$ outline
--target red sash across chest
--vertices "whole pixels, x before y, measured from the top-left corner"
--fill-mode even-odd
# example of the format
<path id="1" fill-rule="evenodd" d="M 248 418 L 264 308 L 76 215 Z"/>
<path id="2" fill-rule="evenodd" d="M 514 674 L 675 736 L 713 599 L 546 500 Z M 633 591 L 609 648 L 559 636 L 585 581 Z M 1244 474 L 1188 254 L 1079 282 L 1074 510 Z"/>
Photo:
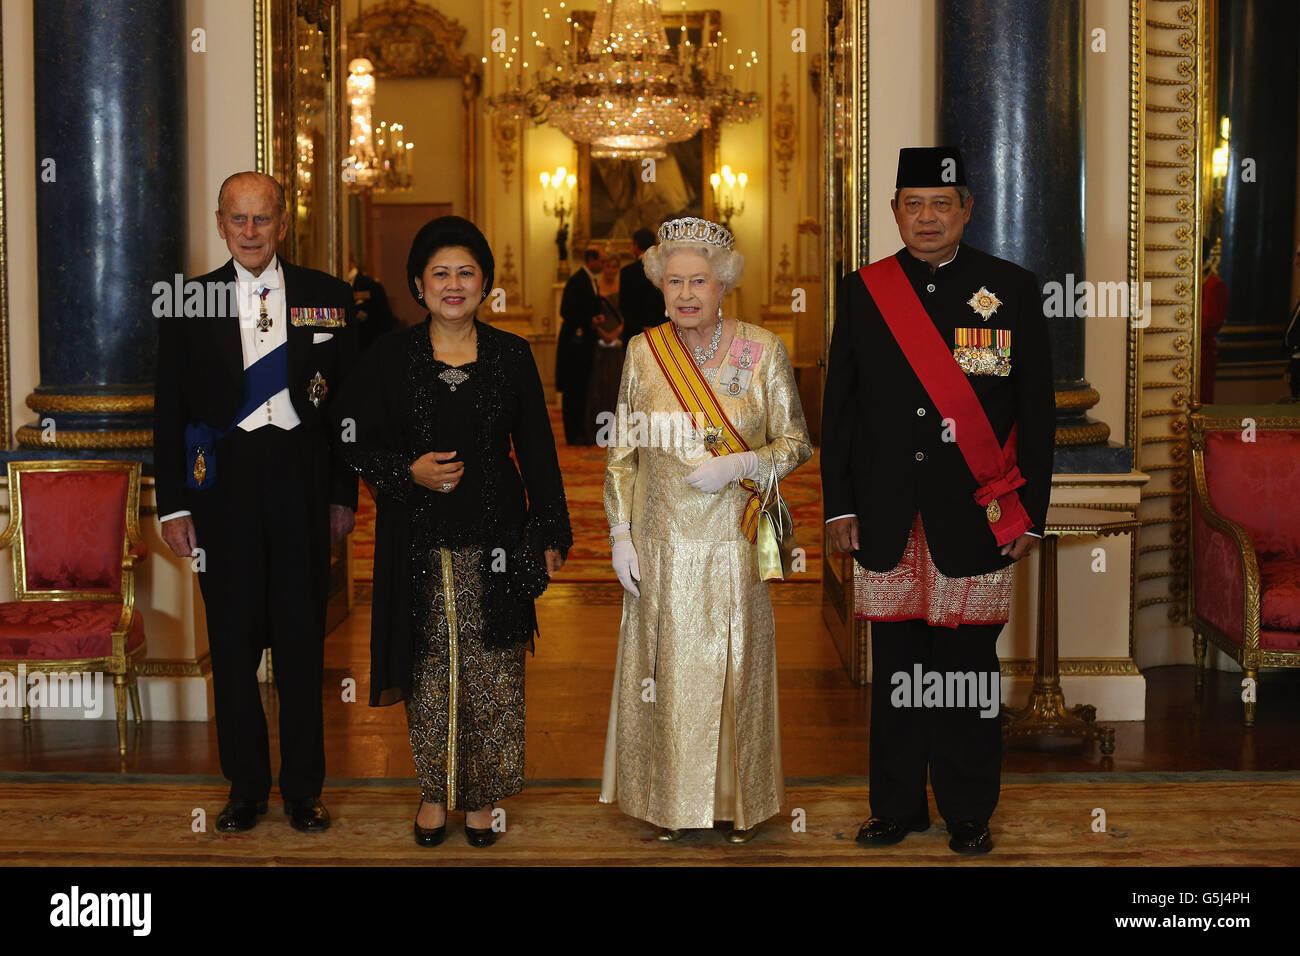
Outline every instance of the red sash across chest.
<path id="1" fill-rule="evenodd" d="M 1005 446 L 1000 446 L 987 416 L 970 383 L 928 315 L 896 257 L 891 256 L 861 268 L 858 272 L 907 360 L 943 418 L 953 421 L 952 431 L 959 450 L 980 486 L 974 494 L 975 503 L 984 508 L 991 530 L 999 546 L 1009 543 L 1033 527 L 1016 490 L 1026 483 L 1017 466 L 1016 429 L 1013 425 Z"/>

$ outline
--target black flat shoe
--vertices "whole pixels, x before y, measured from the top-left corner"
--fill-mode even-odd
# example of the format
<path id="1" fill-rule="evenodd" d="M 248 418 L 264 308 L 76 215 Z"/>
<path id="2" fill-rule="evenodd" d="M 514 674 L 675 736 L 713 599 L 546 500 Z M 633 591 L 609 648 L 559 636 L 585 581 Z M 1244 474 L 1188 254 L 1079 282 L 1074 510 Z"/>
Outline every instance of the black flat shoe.
<path id="1" fill-rule="evenodd" d="M 223 832 L 240 832 L 250 830 L 256 825 L 258 815 L 266 813 L 268 808 L 267 801 L 240 800 L 230 799 L 217 817 L 216 829 Z"/>
<path id="2" fill-rule="evenodd" d="M 890 846 L 901 842 L 909 832 L 923 832 L 929 829 L 930 823 L 927 811 L 907 821 L 890 818 L 882 818 L 872 817 L 862 825 L 856 838 L 856 842 L 863 846 L 872 847 Z"/>
<path id="3" fill-rule="evenodd" d="M 948 830 L 952 836 L 949 842 L 949 848 L 957 853 L 967 855 L 981 855 L 986 854 L 992 850 L 994 845 L 991 839 L 991 834 L 987 824 L 974 821 L 964 821 L 954 825 L 949 825 Z"/>
<path id="4" fill-rule="evenodd" d="M 318 798 L 299 800 L 285 800 L 285 813 L 291 817 L 291 824 L 294 829 L 304 832 L 319 832 L 328 829 L 331 823 L 329 812 Z"/>
<path id="5" fill-rule="evenodd" d="M 482 829 L 469 827 L 467 824 L 464 829 L 467 842 L 470 846 L 480 848 L 491 846 L 497 841 L 498 833 L 490 827 Z"/>

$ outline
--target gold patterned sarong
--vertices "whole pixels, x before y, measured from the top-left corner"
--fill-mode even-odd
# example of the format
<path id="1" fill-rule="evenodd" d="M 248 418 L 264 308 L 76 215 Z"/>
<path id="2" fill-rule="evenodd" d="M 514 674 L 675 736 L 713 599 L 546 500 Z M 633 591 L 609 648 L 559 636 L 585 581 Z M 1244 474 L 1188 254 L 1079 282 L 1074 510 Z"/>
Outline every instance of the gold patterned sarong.
<path id="1" fill-rule="evenodd" d="M 483 583 L 480 571 L 481 549 L 471 547 L 457 550 L 440 549 L 432 552 L 426 583 L 427 618 L 416 635 L 412 688 L 406 706 L 412 753 L 425 802 L 446 804 L 448 809 L 478 810 L 524 789 L 525 694 L 525 646 L 502 649 L 487 648 L 484 643 Z"/>
<path id="2" fill-rule="evenodd" d="M 898 565 L 889 572 L 870 572 L 855 563 L 855 604 L 857 618 L 882 621 L 925 620 L 928 624 L 953 628 L 963 624 L 982 625 L 1008 622 L 1014 565 L 986 574 L 954 578 L 945 576 L 932 562 L 919 510 L 915 515 L 903 555 Z"/>

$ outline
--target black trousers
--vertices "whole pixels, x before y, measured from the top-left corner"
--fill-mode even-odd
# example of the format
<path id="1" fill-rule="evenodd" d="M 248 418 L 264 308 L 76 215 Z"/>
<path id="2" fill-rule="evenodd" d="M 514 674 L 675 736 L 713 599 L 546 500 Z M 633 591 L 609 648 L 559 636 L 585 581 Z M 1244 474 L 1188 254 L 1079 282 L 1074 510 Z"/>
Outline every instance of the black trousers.
<path id="1" fill-rule="evenodd" d="M 593 424 L 588 418 L 588 376 L 583 378 L 581 387 L 575 386 L 561 393 L 562 418 L 565 435 L 565 440 L 568 445 L 594 445 L 594 431 Z"/>
<path id="2" fill-rule="evenodd" d="M 902 686 L 910 686 L 919 664 L 920 672 L 999 674 L 996 642 L 1003 625 L 934 627 L 919 619 L 901 622 L 871 622 L 873 677 L 871 691 L 870 752 L 870 807 L 872 816 L 907 820 L 928 811 L 926 791 L 927 766 L 939 813 L 950 824 L 966 821 L 988 822 L 999 798 L 1002 749 L 1000 706 L 996 715 L 987 718 L 974 706 L 898 706 Z M 906 674 L 909 684 L 894 681 L 895 674 Z"/>
<path id="3" fill-rule="evenodd" d="M 328 474 L 325 437 L 301 425 L 288 431 L 269 425 L 248 433 L 236 428 L 217 445 L 215 485 L 197 497 L 193 510 L 198 547 L 203 550 L 205 568 L 199 575 L 205 606 L 212 668 L 218 741 L 222 772 L 231 783 L 231 799 L 266 800 L 272 783 L 268 735 L 257 672 L 263 648 L 272 647 L 279 716 L 281 794 L 287 801 L 319 797 L 325 773 L 322 689 L 326 599 L 328 584 L 329 539 L 327 489 L 321 477 Z"/>

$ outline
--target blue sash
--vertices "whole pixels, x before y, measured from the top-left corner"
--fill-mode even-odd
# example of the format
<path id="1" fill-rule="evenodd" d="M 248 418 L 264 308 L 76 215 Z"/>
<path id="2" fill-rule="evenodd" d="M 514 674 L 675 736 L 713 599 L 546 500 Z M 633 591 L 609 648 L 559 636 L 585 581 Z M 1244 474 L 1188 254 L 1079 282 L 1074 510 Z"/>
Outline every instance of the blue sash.
<path id="1" fill-rule="evenodd" d="M 203 422 L 187 425 L 185 431 L 186 461 L 186 488 L 206 490 L 215 483 L 215 444 L 260 406 L 288 386 L 287 369 L 287 341 L 255 362 L 245 370 L 244 377 L 246 399 L 224 430 L 218 430 Z"/>

